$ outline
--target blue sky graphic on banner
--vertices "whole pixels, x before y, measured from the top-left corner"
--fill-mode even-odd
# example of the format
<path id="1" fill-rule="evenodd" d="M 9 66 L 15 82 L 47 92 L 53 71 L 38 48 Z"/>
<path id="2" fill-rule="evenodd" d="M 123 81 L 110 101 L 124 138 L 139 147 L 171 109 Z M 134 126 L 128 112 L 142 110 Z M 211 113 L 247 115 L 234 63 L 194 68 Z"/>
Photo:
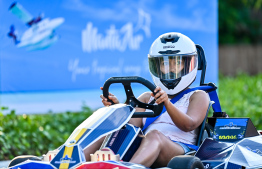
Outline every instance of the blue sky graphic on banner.
<path id="1" fill-rule="evenodd" d="M 83 100 L 93 108 L 102 106 L 99 96 L 101 92 L 99 88 L 109 78 L 113 76 L 141 76 L 152 81 L 148 70 L 147 56 L 151 43 L 160 35 L 167 32 L 180 32 L 190 37 L 196 43 L 204 47 L 208 63 L 205 82 L 217 82 L 218 77 L 217 0 L 164 1 L 148 0 L 132 1 L 134 0 L 104 1 L 100 0 L 94 1 L 74 0 L 32 1 L 20 0 L 15 4 L 10 0 L 0 0 L 0 36 L 1 40 L 0 47 L 1 84 L 0 88 L 2 105 L 17 109 L 23 109 L 17 104 L 22 104 L 30 106 L 30 100 L 38 100 L 41 106 L 41 98 L 50 98 L 54 107 L 64 106 L 55 103 L 59 98 L 59 92 L 61 97 L 67 96 L 82 104 Z M 96 100 L 100 104 L 90 104 L 89 99 Z M 67 99 L 68 102 L 74 102 L 74 100 Z M 72 105 L 72 110 L 77 108 Z M 80 97 L 81 93 L 86 95 Z M 48 109 L 52 109 L 51 104 Z"/>

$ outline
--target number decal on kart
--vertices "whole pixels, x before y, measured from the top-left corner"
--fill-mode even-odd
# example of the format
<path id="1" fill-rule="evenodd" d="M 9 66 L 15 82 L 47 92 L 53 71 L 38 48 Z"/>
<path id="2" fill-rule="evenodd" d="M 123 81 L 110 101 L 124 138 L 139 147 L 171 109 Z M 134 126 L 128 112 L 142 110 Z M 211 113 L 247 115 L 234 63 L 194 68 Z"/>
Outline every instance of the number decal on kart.
<path id="1" fill-rule="evenodd" d="M 229 135 L 225 136 L 227 135 L 223 135 L 218 137 L 220 138 L 218 139 L 237 139 L 237 136 L 235 135 Z"/>

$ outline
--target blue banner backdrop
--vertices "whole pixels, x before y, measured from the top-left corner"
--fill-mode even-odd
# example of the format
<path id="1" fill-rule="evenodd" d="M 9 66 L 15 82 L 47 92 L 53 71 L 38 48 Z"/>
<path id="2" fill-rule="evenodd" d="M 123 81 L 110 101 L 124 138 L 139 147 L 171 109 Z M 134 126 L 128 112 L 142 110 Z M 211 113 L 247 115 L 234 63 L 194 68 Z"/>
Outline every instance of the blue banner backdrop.
<path id="1" fill-rule="evenodd" d="M 39 107 L 33 112 L 39 112 L 61 106 L 61 110 L 65 109 L 70 110 L 80 109 L 81 107 L 62 106 L 55 103 L 64 99 L 58 98 L 65 95 L 69 98 L 73 95 L 76 100 L 67 99 L 68 103 L 72 101 L 81 103 L 85 101 L 87 105 L 93 108 L 102 106 L 99 96 L 100 88 L 108 77 L 117 76 L 141 76 L 151 81 L 148 69 L 147 55 L 151 44 L 159 35 L 168 32 L 180 32 L 190 37 L 196 43 L 204 47 L 208 63 L 206 78 L 206 82 L 218 82 L 218 77 L 217 0 L 198 0 L 178 1 L 134 0 L 101 1 L 68 0 L 62 1 L 57 0 L 49 1 L 44 0 L 34 1 L 21 0 L 16 3 L 9 0 L 0 0 L 0 36 L 1 40 L 0 47 L 0 63 L 1 69 L 0 73 L 1 83 L 0 89 L 2 106 L 6 106 L 17 109 L 18 112 L 23 112 L 22 105 L 27 105 L 26 111 L 37 98 L 51 97 L 53 107 L 41 107 L 41 99 L 39 99 Z M 85 96 L 78 96 L 72 93 L 81 94 L 86 91 Z M 90 104 L 89 99 L 100 104 Z M 58 97 L 54 97 L 59 93 L 64 93 Z M 90 96 L 91 93 L 98 96 Z"/>

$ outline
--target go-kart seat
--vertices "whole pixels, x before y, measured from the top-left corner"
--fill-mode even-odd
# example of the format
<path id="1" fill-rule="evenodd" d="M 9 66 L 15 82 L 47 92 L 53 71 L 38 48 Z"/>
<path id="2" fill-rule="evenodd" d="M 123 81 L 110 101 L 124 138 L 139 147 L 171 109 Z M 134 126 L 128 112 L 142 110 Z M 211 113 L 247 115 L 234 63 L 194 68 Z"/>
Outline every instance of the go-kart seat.
<path id="1" fill-rule="evenodd" d="M 198 130 L 197 133 L 198 131 L 196 142 L 196 146 L 197 146 L 199 147 L 203 140 L 205 130 L 206 124 L 207 119 L 210 108 L 212 105 L 213 103 L 214 105 L 214 101 L 210 101 L 209 104 L 206 114 L 206 115 L 203 121 L 199 127 L 198 126 Z"/>
<path id="2" fill-rule="evenodd" d="M 207 132 L 207 137 L 205 133 L 206 126 L 206 123 L 209 111 L 211 106 L 212 106 L 213 110 L 213 117 L 214 115 L 214 114 L 219 115 L 222 113 L 221 107 L 220 104 L 217 93 L 216 92 L 217 86 L 213 83 L 204 84 L 206 68 L 207 64 L 204 51 L 202 47 L 200 45 L 196 45 L 198 56 L 198 70 L 200 70 L 201 71 L 200 86 L 195 88 L 206 91 L 209 95 L 210 99 L 209 105 L 207 110 L 206 115 L 203 121 L 199 127 L 198 128 L 197 133 L 196 146 L 200 146 L 204 138 L 203 139 L 204 134 L 206 138 L 211 136 L 210 132 Z M 187 153 L 187 154 L 191 154 L 195 152 L 193 150 L 192 152 Z"/>

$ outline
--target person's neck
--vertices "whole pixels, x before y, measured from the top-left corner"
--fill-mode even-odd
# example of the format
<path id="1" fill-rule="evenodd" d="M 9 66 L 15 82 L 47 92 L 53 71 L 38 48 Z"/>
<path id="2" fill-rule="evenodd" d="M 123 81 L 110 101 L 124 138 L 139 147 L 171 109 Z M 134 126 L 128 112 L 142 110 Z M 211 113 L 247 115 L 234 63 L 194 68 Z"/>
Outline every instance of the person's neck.
<path id="1" fill-rule="evenodd" d="M 168 95 L 168 98 L 171 99 L 172 99 L 177 96 L 180 92 L 174 95 Z M 188 87 L 183 90 L 184 91 L 189 89 L 190 88 Z M 182 92 L 182 91 L 181 90 L 181 92 Z"/>

